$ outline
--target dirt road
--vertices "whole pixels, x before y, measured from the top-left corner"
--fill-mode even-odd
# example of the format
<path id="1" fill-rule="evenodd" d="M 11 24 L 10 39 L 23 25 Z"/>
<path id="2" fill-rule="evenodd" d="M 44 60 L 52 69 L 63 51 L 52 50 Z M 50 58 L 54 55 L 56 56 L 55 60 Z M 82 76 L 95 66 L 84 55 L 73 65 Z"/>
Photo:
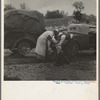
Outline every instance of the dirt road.
<path id="1" fill-rule="evenodd" d="M 94 52 L 95 51 L 85 51 L 80 53 L 77 58 L 72 58 L 71 64 L 70 65 L 56 66 L 53 65 L 53 62 L 41 62 L 37 60 L 37 59 L 33 57 L 34 53 L 34 51 L 32 51 L 25 57 L 21 57 L 17 55 L 12 53 L 7 49 L 5 49 L 4 56 L 5 54 L 4 61 L 4 79 L 7 80 L 96 80 L 96 56 Z"/>

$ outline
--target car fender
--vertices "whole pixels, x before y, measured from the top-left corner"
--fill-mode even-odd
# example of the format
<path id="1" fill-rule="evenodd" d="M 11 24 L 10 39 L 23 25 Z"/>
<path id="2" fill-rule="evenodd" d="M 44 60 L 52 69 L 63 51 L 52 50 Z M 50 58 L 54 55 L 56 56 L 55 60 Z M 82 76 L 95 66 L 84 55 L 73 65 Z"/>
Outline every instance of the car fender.
<path id="1" fill-rule="evenodd" d="M 13 50 L 17 50 L 16 49 L 17 44 L 21 41 L 26 40 L 31 41 L 29 42 L 33 43 L 34 48 L 36 44 L 36 39 L 32 37 L 23 37 L 21 38 L 20 38 L 12 44 L 11 48 L 9 49 Z"/>

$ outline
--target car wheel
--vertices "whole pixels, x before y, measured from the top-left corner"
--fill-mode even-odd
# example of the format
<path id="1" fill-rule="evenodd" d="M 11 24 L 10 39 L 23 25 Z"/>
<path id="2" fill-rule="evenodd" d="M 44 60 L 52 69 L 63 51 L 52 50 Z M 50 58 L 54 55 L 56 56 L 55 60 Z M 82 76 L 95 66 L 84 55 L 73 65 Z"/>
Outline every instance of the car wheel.
<path id="1" fill-rule="evenodd" d="M 28 41 L 20 41 L 17 45 L 17 53 L 23 56 L 24 56 L 29 53 L 32 48 L 31 45 L 32 44 Z"/>

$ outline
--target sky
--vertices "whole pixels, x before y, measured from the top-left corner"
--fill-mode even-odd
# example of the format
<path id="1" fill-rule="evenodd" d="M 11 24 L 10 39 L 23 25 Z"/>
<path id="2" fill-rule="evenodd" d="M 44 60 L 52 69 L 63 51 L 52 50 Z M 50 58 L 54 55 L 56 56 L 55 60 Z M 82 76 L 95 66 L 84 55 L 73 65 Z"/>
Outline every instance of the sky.
<path id="1" fill-rule="evenodd" d="M 96 15 L 96 0 L 4 0 L 4 4 L 12 4 L 14 7 L 18 9 L 19 7 L 20 9 L 20 4 L 23 3 L 25 3 L 30 10 L 37 10 L 44 14 L 45 14 L 48 9 L 49 11 L 56 10 L 61 10 L 59 11 L 65 10 L 63 11 L 68 12 L 69 15 L 73 15 L 72 14 L 75 8 L 71 5 L 76 1 L 82 1 L 84 3 L 85 9 L 84 8 L 83 13 L 86 13 L 88 15 L 92 14 Z"/>

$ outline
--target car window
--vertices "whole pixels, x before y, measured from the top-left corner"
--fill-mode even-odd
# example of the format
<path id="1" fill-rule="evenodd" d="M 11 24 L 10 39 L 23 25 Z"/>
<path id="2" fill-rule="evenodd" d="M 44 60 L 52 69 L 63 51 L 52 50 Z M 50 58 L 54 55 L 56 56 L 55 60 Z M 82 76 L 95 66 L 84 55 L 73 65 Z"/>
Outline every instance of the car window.
<path id="1" fill-rule="evenodd" d="M 70 30 L 76 30 L 76 27 L 70 27 Z"/>

